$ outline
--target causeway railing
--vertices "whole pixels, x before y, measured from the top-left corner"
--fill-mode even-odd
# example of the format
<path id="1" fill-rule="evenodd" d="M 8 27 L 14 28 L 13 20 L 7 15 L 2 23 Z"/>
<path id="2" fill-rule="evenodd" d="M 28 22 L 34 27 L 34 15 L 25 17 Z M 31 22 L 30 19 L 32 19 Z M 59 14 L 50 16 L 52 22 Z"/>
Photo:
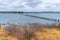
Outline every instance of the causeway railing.
<path id="1" fill-rule="evenodd" d="M 25 14 L 25 16 L 36 18 L 42 19 L 50 21 L 60 22 L 60 20 L 58 19 L 51 18 L 43 17 L 37 16 L 29 15 Z"/>

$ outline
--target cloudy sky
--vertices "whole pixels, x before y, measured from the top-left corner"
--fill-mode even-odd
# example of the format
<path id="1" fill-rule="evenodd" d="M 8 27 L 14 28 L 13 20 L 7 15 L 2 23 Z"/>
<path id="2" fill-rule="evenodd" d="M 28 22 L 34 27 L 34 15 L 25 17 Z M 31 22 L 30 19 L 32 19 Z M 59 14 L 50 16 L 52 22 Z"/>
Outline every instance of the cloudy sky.
<path id="1" fill-rule="evenodd" d="M 60 11 L 60 0 L 0 0 L 0 11 Z"/>

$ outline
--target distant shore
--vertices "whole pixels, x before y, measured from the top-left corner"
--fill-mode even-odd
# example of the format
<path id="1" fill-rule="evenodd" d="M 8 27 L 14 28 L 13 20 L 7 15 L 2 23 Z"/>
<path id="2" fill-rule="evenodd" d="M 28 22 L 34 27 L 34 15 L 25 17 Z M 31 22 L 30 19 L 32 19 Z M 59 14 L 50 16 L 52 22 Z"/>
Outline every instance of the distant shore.
<path id="1" fill-rule="evenodd" d="M 16 11 L 0 11 L 0 13 L 60 13 L 60 12 L 48 12 L 50 11 L 46 12 L 28 12 Z"/>

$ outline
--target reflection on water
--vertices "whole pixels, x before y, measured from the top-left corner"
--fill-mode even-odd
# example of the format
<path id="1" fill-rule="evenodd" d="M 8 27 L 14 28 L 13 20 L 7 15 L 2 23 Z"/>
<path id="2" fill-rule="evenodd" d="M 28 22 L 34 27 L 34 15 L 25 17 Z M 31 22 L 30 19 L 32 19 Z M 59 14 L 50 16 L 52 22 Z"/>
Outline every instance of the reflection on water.
<path id="1" fill-rule="evenodd" d="M 19 14 L 0 14 L 0 23 L 21 23 L 19 24 L 28 23 L 56 23 L 52 21 L 43 20 L 43 19 L 34 18 L 26 16 Z M 35 13 L 30 13 L 29 15 L 39 16 L 42 17 L 46 17 L 51 18 L 60 19 L 60 13 L 37 13 L 33 14 Z M 28 14 L 27 12 L 26 14 Z"/>

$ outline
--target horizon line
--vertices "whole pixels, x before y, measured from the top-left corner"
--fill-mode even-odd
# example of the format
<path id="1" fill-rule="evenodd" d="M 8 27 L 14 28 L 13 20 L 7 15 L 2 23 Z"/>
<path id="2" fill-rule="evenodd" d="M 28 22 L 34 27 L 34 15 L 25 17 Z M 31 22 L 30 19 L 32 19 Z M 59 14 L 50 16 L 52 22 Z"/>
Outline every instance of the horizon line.
<path id="1" fill-rule="evenodd" d="M 17 11 L 0 11 L 0 13 L 60 13 L 60 12 L 56 12 L 58 11 L 55 12 L 53 11 L 49 11 L 37 12 L 29 12 Z"/>

